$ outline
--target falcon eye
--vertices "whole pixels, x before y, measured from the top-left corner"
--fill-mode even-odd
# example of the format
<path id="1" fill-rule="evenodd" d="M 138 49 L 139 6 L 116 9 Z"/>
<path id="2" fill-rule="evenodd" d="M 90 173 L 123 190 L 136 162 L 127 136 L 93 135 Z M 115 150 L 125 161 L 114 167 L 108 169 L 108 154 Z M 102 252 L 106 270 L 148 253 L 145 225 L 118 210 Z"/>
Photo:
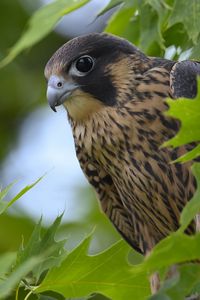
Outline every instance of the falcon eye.
<path id="1" fill-rule="evenodd" d="M 80 57 L 80 58 L 76 60 L 75 64 L 75 68 L 81 73 L 88 73 L 91 69 L 92 71 L 92 69 L 94 65 L 94 60 L 89 56 L 84 56 Z"/>

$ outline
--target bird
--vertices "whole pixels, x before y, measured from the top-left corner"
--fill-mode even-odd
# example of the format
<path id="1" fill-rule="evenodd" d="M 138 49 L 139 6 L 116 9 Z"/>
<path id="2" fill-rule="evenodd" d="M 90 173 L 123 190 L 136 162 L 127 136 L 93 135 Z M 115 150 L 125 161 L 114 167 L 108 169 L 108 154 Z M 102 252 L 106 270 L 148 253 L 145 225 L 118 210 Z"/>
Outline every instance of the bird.
<path id="1" fill-rule="evenodd" d="M 164 142 L 175 136 L 180 127 L 180 121 L 165 114 L 168 109 L 168 105 L 165 100 L 168 96 L 175 100 L 180 97 L 194 98 L 197 93 L 197 75 L 200 75 L 200 62 L 187 60 L 181 62 L 148 56 L 127 40 L 107 33 L 93 33 L 75 38 L 62 45 L 47 62 L 44 73 L 47 81 L 47 98 L 50 106 L 55 112 L 57 106 L 63 105 L 66 110 L 73 134 L 77 158 L 88 181 L 96 191 L 101 207 L 104 212 L 121 235 L 136 251 L 147 256 L 158 242 L 179 228 L 179 221 L 181 212 L 188 201 L 192 198 L 197 186 L 196 181 L 190 169 L 192 162 L 182 163 L 170 163 L 194 147 L 194 143 L 175 148 L 167 147 L 161 147 Z M 193 234 L 195 230 L 195 221 L 186 228 L 186 234 Z M 152 291 L 157 290 L 159 284 L 152 283 Z"/>

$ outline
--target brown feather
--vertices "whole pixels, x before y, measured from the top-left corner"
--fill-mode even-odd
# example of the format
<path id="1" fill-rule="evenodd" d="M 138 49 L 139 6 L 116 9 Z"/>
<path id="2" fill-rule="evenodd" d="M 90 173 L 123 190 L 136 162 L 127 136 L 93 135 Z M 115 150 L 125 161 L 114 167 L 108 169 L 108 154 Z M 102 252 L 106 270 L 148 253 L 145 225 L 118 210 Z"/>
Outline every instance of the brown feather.
<path id="1" fill-rule="evenodd" d="M 171 161 L 186 152 L 188 146 L 183 146 L 175 149 L 169 148 L 161 148 L 162 144 L 176 134 L 180 125 L 178 121 L 163 114 L 168 108 L 165 102 L 166 97 L 175 95 L 174 90 L 169 87 L 173 85 L 174 72 L 170 73 L 176 62 L 166 60 L 147 57 L 136 48 L 126 41 L 112 36 L 94 34 L 87 37 L 76 39 L 66 44 L 56 52 L 47 65 L 45 73 L 47 77 L 56 72 L 66 77 L 66 69 L 70 67 L 70 63 L 79 55 L 85 54 L 96 55 L 96 61 L 98 68 L 90 75 L 79 78 L 73 78 L 69 80 L 77 80 L 78 84 L 83 84 L 64 104 L 67 110 L 73 132 L 77 156 L 81 166 L 90 183 L 96 190 L 103 210 L 124 238 L 138 251 L 145 254 L 149 253 L 155 244 L 172 232 L 178 229 L 181 211 L 185 205 L 192 197 L 196 188 L 196 183 L 190 169 L 191 162 L 170 164 Z M 194 222 L 187 228 L 187 233 L 193 233 L 195 229 Z"/>

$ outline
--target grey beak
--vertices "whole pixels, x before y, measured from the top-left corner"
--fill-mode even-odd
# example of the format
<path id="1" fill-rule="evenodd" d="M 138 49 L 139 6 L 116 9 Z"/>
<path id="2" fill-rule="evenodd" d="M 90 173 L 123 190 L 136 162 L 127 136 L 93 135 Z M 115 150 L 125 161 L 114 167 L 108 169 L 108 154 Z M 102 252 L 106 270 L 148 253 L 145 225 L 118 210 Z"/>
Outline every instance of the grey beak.
<path id="1" fill-rule="evenodd" d="M 62 76 L 52 75 L 49 79 L 48 83 L 47 92 L 47 98 L 49 105 L 54 112 L 56 112 L 56 108 L 55 107 L 60 105 L 64 103 L 65 101 L 78 86 L 75 83 L 66 81 Z"/>

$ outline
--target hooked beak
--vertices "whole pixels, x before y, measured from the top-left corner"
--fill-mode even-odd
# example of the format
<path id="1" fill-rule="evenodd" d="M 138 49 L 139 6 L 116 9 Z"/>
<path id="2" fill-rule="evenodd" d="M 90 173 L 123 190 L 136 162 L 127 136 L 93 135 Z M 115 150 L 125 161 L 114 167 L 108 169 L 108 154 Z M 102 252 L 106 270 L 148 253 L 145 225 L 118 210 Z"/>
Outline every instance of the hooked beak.
<path id="1" fill-rule="evenodd" d="M 47 92 L 47 98 L 49 105 L 54 112 L 56 112 L 56 108 L 55 107 L 60 105 L 64 103 L 65 101 L 78 86 L 75 83 L 67 81 L 62 76 L 52 75 L 49 79 L 48 83 Z"/>

